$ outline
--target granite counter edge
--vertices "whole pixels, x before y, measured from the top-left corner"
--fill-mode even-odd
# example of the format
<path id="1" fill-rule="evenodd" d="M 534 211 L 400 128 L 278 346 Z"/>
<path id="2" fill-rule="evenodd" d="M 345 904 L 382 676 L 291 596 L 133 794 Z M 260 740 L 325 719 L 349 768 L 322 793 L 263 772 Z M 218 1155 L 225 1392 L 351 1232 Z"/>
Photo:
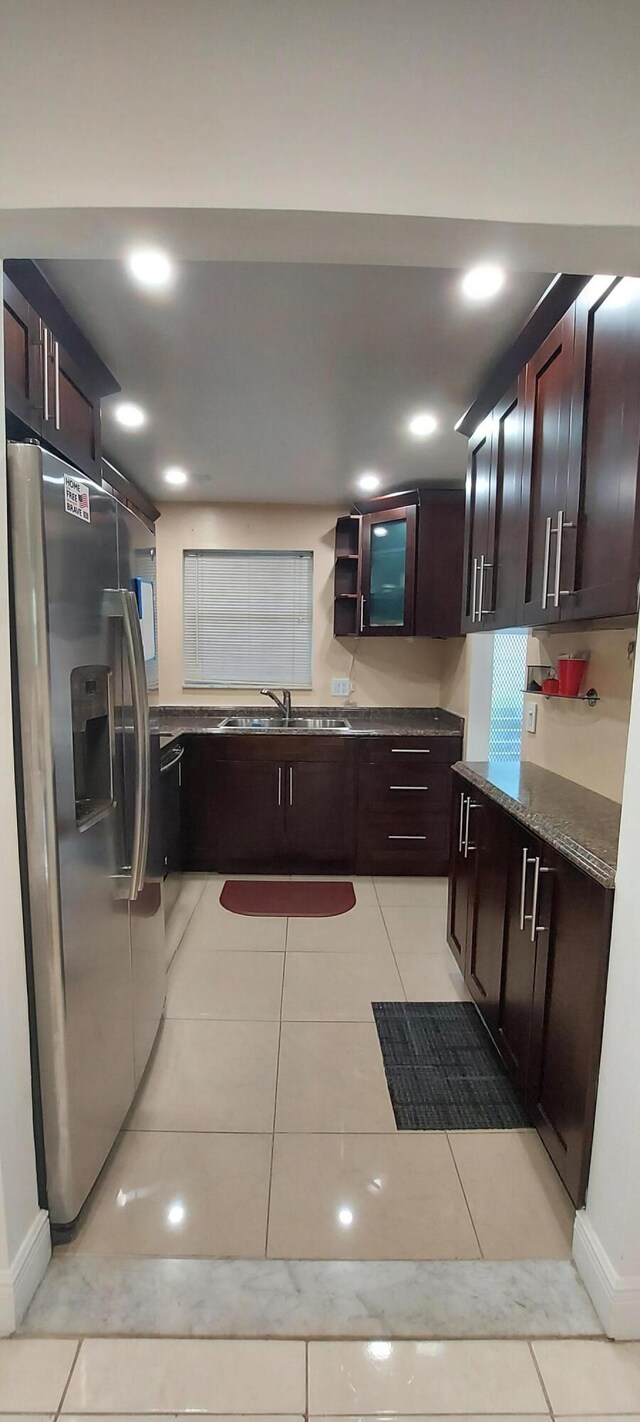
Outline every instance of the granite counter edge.
<path id="1" fill-rule="evenodd" d="M 554 821 L 526 808 L 505 791 L 461 761 L 453 766 L 454 771 L 506 811 L 521 824 L 562 854 L 578 868 L 594 879 L 603 887 L 612 890 L 615 886 L 616 867 L 595 855 Z"/>

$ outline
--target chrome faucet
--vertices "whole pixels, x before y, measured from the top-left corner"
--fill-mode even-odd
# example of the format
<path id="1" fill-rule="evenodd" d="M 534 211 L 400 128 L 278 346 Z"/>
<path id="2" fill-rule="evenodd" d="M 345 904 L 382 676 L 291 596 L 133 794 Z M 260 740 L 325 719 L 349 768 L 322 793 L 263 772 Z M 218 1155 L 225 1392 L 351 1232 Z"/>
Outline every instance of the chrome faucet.
<path id="1" fill-rule="evenodd" d="M 284 717 L 285 725 L 289 725 L 291 717 L 291 692 L 287 689 L 282 689 L 282 698 L 279 697 L 276 692 L 267 688 L 263 688 L 261 694 L 270 698 L 279 707 L 282 712 Z"/>

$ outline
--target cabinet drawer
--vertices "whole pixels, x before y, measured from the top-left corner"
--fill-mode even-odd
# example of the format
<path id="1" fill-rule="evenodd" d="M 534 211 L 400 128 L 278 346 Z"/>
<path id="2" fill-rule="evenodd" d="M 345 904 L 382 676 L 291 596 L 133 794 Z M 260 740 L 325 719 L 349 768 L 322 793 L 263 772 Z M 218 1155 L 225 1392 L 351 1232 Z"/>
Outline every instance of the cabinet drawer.
<path id="1" fill-rule="evenodd" d="M 207 759 L 220 761 L 224 760 L 274 762 L 281 764 L 302 761 L 312 761 L 351 762 L 353 757 L 353 743 L 350 739 L 313 734 L 307 735 L 279 733 L 275 734 L 257 732 L 248 734 L 221 734 L 201 735 L 197 738 L 205 742 Z"/>
<path id="2" fill-rule="evenodd" d="M 461 758 L 462 742 L 460 737 L 451 736 L 399 736 L 397 737 L 374 737 L 362 739 L 359 746 L 359 759 L 361 763 L 386 765 L 395 772 L 401 767 L 414 769 L 421 768 L 436 762 L 450 765 Z"/>
<path id="3" fill-rule="evenodd" d="M 413 825 L 408 817 L 391 816 L 386 812 L 373 812 L 360 820 L 358 847 L 358 870 L 365 873 L 422 875 L 429 874 L 445 874 L 447 870 L 449 842 L 449 816 L 444 813 L 432 815 Z"/>
<path id="4" fill-rule="evenodd" d="M 437 762 L 432 765 L 425 763 L 407 765 L 403 759 L 398 758 L 398 763 L 394 763 L 388 768 L 386 764 L 364 765 L 360 767 L 359 778 L 360 805 L 366 812 L 373 811 L 387 812 L 394 816 L 402 813 L 423 819 L 430 816 L 435 811 L 447 811 L 450 803 L 451 789 L 451 771 L 449 767 Z"/>

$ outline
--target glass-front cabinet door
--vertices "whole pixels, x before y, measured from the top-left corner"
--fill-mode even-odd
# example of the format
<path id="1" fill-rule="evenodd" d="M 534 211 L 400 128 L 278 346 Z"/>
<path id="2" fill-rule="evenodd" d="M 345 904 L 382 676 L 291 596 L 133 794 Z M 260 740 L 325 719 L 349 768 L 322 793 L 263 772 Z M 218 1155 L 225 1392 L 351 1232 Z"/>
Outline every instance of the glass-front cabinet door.
<path id="1" fill-rule="evenodd" d="M 360 631 L 362 635 L 413 635 L 415 623 L 416 507 L 411 506 L 363 516 L 361 605 L 360 610 Z"/>

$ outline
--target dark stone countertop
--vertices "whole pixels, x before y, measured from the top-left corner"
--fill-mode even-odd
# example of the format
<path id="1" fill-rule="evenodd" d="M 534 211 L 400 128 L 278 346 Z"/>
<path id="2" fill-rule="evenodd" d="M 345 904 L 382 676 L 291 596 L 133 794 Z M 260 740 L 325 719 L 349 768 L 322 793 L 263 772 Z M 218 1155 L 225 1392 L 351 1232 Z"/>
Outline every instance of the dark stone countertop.
<path id="1" fill-rule="evenodd" d="M 517 820 L 607 888 L 614 888 L 620 816 L 620 804 L 529 762 L 494 761 L 490 762 L 459 762 L 453 767 L 458 773 L 506 810 Z"/>
<path id="2" fill-rule="evenodd" d="M 349 725 L 343 729 L 311 729 L 287 727 L 287 734 L 299 735 L 362 736 L 437 736 L 462 737 L 464 726 L 463 719 L 440 708 L 390 708 L 314 707 L 293 705 L 292 717 L 324 716 L 345 719 Z M 267 706 L 211 707 L 163 707 L 154 708 L 154 724 L 160 736 L 163 749 L 180 734 L 283 735 L 283 729 L 276 711 L 272 714 Z M 248 716 L 253 715 L 272 718 L 274 724 L 266 728 L 234 728 L 221 725 L 226 717 L 235 715 Z"/>

